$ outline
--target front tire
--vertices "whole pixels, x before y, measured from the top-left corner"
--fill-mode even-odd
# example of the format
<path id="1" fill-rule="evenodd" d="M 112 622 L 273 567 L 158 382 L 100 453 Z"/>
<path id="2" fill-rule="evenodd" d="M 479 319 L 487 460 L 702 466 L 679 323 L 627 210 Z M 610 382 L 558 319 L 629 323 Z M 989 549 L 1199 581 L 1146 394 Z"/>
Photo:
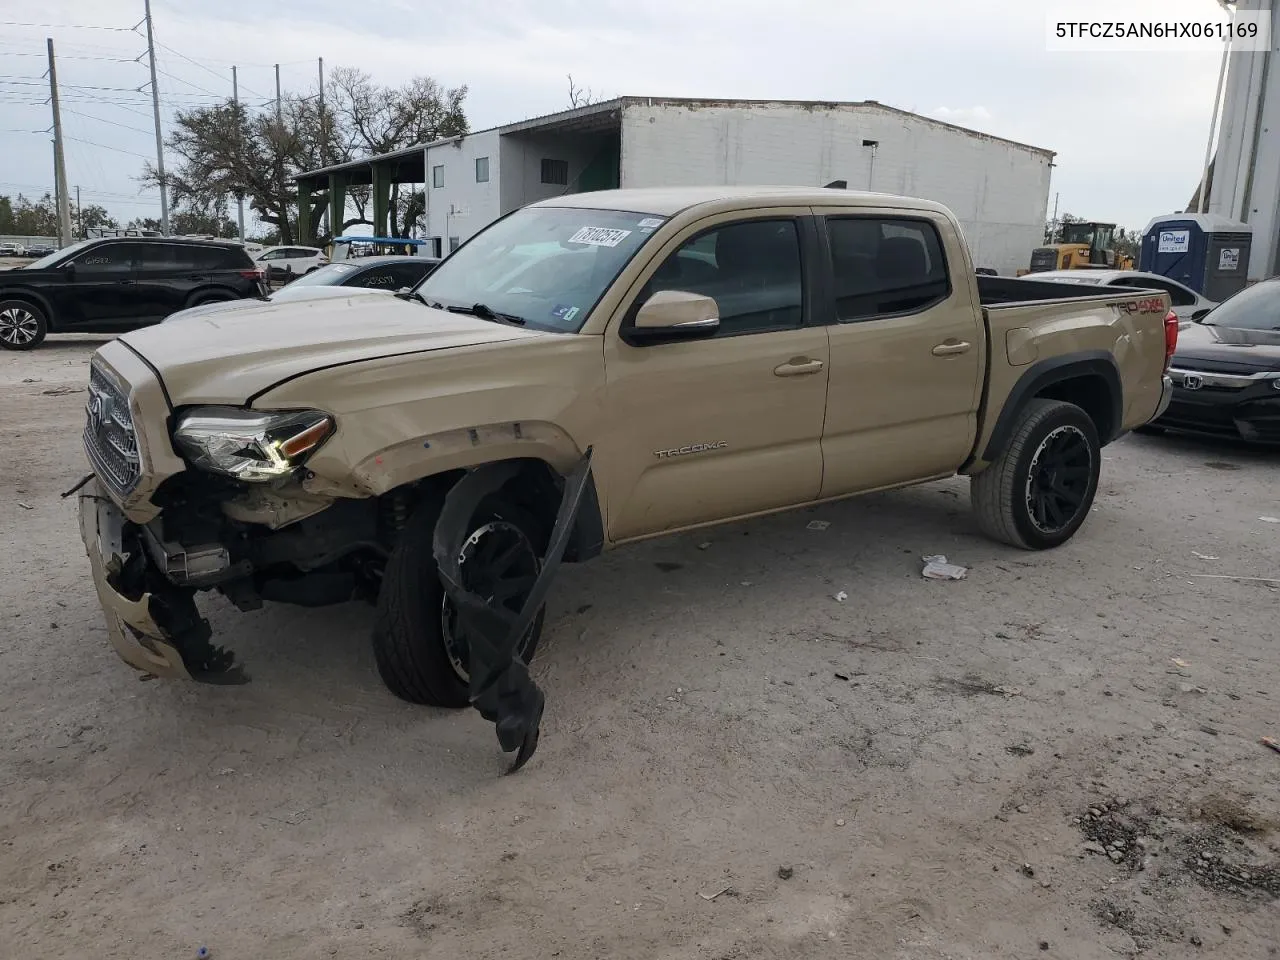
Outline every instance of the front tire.
<path id="1" fill-rule="evenodd" d="M 469 661 L 465 640 L 455 634 L 456 617 L 440 583 L 432 547 L 435 526 L 443 504 L 443 495 L 437 493 L 420 503 L 401 535 L 386 565 L 378 597 L 372 643 L 379 675 L 392 694 L 412 703 L 454 708 L 469 704 Z M 545 535 L 536 520 L 526 511 L 500 495 L 485 499 L 473 517 L 463 551 L 466 558 L 461 564 L 468 587 L 490 596 L 506 592 L 493 582 L 503 578 L 533 585 L 545 547 Z M 526 664 L 533 655 L 541 635 L 545 610 L 541 608 L 517 649 Z M 511 592 L 504 602 L 512 611 L 520 609 L 529 590 Z M 509 565 L 494 572 L 495 562 Z"/>
<path id="2" fill-rule="evenodd" d="M 1080 407 L 1066 402 L 1037 398 L 1028 403 L 1003 455 L 971 480 L 971 500 L 979 527 L 987 537 L 1024 549 L 1039 550 L 1057 547 L 1071 538 L 1087 518 L 1096 494 L 1101 464 L 1101 445 L 1095 424 Z"/>
<path id="3" fill-rule="evenodd" d="M 17 351 L 33 349 L 43 342 L 48 332 L 48 319 L 43 310 L 30 301 L 11 299 L 0 301 L 0 348 Z"/>

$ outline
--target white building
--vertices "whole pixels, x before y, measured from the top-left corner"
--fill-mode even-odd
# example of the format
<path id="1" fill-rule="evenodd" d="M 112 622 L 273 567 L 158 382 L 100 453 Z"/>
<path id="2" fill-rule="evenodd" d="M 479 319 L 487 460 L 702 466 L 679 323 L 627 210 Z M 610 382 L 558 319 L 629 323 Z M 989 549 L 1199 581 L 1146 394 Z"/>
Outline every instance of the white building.
<path id="1" fill-rule="evenodd" d="M 928 198 L 948 205 L 960 219 L 977 265 L 1009 274 L 1028 263 L 1031 249 L 1042 242 L 1054 152 L 994 137 L 869 101 L 853 103 L 676 99 L 625 97 L 425 145 L 420 166 L 414 149 L 303 175 L 308 189 L 321 190 L 336 177 L 367 184 L 384 175 L 425 181 L 427 235 L 445 253 L 497 218 L 531 202 L 566 193 L 624 187 L 761 184 L 822 186 L 843 179 L 849 188 Z"/>
<path id="2" fill-rule="evenodd" d="M 1230 52 L 1221 116 L 1221 125 L 1209 194 L 1208 213 L 1251 224 L 1253 236 L 1248 279 L 1254 282 L 1280 273 L 1280 0 L 1238 0 L 1237 11 L 1270 12 L 1272 19 L 1271 49 L 1257 52 Z"/>

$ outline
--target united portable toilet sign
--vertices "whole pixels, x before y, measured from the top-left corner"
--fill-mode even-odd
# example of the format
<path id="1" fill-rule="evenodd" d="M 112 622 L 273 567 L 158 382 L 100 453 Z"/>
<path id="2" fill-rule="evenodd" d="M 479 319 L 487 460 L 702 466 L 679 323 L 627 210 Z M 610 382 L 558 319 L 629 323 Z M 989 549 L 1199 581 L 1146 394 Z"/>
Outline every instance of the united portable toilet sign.
<path id="1" fill-rule="evenodd" d="M 1166 230 L 1159 233 L 1157 253 L 1188 253 L 1190 246 L 1190 230 L 1184 229 L 1180 230 Z"/>

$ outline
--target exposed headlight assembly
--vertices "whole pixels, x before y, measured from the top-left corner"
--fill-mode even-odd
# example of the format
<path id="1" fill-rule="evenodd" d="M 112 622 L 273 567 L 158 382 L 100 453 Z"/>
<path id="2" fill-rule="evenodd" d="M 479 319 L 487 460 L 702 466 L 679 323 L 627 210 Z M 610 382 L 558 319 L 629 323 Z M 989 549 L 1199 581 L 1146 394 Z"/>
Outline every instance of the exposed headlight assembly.
<path id="1" fill-rule="evenodd" d="M 254 411 L 228 407 L 206 406 L 191 409 L 180 416 L 174 435 L 175 444 L 190 463 L 196 467 L 248 482 L 268 482 L 285 476 L 300 465 L 331 436 L 334 430 L 334 420 L 328 415 L 318 411 Z"/>

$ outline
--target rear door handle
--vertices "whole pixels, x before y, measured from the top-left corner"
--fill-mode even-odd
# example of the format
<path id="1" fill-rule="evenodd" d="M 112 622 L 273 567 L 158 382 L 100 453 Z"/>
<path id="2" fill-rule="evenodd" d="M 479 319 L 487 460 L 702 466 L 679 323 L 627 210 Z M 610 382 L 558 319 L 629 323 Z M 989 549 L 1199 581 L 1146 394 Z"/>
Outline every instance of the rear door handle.
<path id="1" fill-rule="evenodd" d="M 824 365 L 823 361 L 804 357 L 795 357 L 785 363 L 774 368 L 774 375 L 781 377 L 788 377 L 808 375 L 820 372 Z"/>
<path id="2" fill-rule="evenodd" d="M 117 281 L 117 285 L 134 285 L 136 281 L 129 279 L 122 279 Z"/>
<path id="3" fill-rule="evenodd" d="M 963 354 L 969 351 L 972 347 L 971 343 L 964 341 L 956 341 L 952 340 L 936 345 L 932 350 L 932 354 L 936 356 L 951 356 Z"/>

